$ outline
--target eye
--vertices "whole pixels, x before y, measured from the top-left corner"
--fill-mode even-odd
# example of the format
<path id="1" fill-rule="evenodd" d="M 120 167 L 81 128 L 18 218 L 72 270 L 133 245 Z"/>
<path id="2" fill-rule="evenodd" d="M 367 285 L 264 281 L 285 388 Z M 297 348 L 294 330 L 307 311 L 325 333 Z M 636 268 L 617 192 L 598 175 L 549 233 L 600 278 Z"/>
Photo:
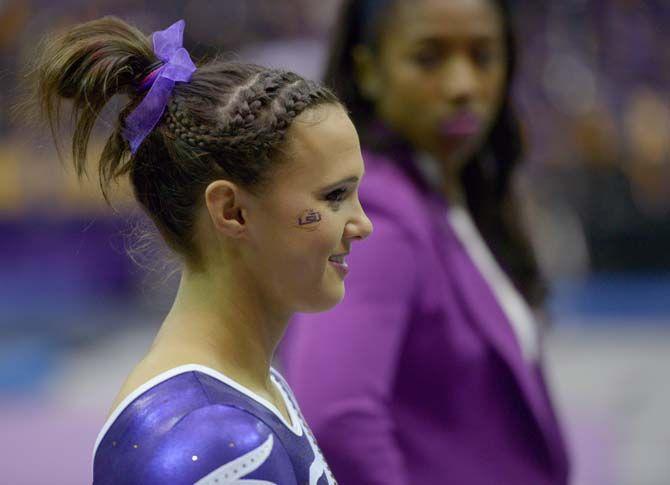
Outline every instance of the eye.
<path id="1" fill-rule="evenodd" d="M 424 69 L 431 69 L 437 67 L 441 61 L 441 57 L 440 52 L 435 49 L 422 49 L 414 54 L 413 58 L 415 63 Z"/>
<path id="2" fill-rule="evenodd" d="M 445 48 L 440 42 L 432 39 L 428 39 L 417 44 L 412 50 L 410 55 L 412 60 L 416 65 L 425 70 L 431 70 L 437 68 L 443 62 L 443 58 L 446 53 Z"/>
<path id="3" fill-rule="evenodd" d="M 326 200 L 327 200 L 331 202 L 338 202 L 343 201 L 347 194 L 347 189 L 343 188 L 339 188 L 335 190 L 334 190 L 326 195 Z"/>
<path id="4" fill-rule="evenodd" d="M 486 45 L 475 47 L 472 51 L 472 57 L 475 63 L 479 66 L 483 68 L 489 67 L 492 64 L 497 60 L 499 56 L 495 49 L 492 46 Z"/>

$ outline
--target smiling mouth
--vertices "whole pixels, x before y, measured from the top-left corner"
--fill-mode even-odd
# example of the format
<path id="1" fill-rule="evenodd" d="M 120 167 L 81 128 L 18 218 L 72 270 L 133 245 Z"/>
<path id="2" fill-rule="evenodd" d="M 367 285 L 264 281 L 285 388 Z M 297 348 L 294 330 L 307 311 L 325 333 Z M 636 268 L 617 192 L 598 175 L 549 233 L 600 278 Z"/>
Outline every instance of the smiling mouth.
<path id="1" fill-rule="evenodd" d="M 332 262 L 339 264 L 345 264 L 345 257 L 349 253 L 345 253 L 343 254 L 330 256 L 328 259 Z"/>
<path id="2" fill-rule="evenodd" d="M 349 255 L 347 253 L 337 255 L 333 255 L 328 258 L 329 261 L 333 267 L 339 273 L 342 278 L 346 277 L 349 271 L 349 266 L 345 260 L 345 256 Z"/>

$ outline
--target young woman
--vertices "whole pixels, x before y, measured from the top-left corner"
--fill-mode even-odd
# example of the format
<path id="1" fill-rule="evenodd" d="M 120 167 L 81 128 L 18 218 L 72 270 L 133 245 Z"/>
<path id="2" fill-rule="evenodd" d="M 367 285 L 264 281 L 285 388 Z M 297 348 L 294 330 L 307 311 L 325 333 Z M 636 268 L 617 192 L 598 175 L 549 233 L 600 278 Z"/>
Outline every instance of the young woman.
<path id="1" fill-rule="evenodd" d="M 543 380 L 538 330 L 530 307 L 541 308 L 543 289 L 533 255 L 518 215 L 510 177 L 521 156 L 519 132 L 508 100 L 515 56 L 507 2 L 488 0 L 345 0 L 327 70 L 327 80 L 348 107 L 361 135 L 367 174 L 359 197 L 375 225 L 375 233 L 350 259 L 349 293 L 342 304 L 330 312 L 297 318 L 301 324 L 292 328 L 285 351 L 286 373 L 337 477 L 344 483 L 360 485 L 459 484 L 565 484 L 567 479 L 567 458 L 559 426 Z"/>
<path id="2" fill-rule="evenodd" d="M 331 92 L 292 73 L 217 60 L 196 66 L 182 45 L 183 20 L 150 38 L 117 18 L 105 18 L 76 26 L 59 37 L 48 40 L 37 68 L 37 98 L 53 128 L 58 121 L 61 99 L 71 100 L 76 124 L 73 141 L 74 164 L 79 175 L 84 174 L 87 143 L 94 122 L 112 95 L 127 94 L 130 102 L 120 114 L 98 163 L 103 191 L 117 178 L 128 173 L 137 199 L 154 222 L 166 242 L 185 262 L 177 296 L 149 351 L 128 377 L 94 447 L 94 484 L 225 484 L 229 483 L 330 484 L 335 482 L 286 384 L 270 365 L 275 349 L 294 311 L 323 311 L 342 300 L 351 242 L 365 238 L 373 230 L 358 200 L 357 189 L 364 172 L 357 135 L 345 111 Z"/>

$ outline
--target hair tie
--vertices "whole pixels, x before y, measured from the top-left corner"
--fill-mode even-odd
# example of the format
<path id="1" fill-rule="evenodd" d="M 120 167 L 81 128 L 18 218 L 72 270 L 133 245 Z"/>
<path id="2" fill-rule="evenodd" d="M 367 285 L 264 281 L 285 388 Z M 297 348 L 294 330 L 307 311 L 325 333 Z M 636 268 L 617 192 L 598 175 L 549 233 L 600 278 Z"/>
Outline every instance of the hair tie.
<path id="1" fill-rule="evenodd" d="M 137 85 L 136 91 L 139 93 L 145 92 L 147 90 L 152 86 L 160 70 L 165 64 L 163 61 L 158 61 L 154 63 L 145 71 L 147 74 L 143 76 L 141 80 Z"/>
<path id="2" fill-rule="evenodd" d="M 176 82 L 189 82 L 196 68 L 183 44 L 184 20 L 179 20 L 167 29 L 152 33 L 153 48 L 156 55 L 163 63 L 148 74 L 141 82 L 139 87 L 139 91 L 149 90 L 144 98 L 131 114 L 127 115 L 122 135 L 129 143 L 131 150 L 134 155 L 142 142 L 155 127 L 161 118 L 174 88 Z"/>

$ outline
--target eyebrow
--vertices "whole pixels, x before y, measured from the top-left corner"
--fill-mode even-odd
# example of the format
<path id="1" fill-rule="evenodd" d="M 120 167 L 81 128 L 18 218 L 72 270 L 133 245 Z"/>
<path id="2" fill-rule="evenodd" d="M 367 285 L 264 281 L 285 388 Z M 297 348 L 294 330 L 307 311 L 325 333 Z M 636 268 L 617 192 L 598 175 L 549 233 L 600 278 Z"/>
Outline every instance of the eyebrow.
<path id="1" fill-rule="evenodd" d="M 439 37 L 437 36 L 425 35 L 427 36 L 418 36 L 411 40 L 414 46 L 425 47 L 442 47 L 450 45 L 454 40 L 458 41 L 459 39 Z M 482 34 L 474 35 L 467 41 L 472 44 L 486 44 L 495 43 L 497 40 L 496 35 L 483 33 Z"/>
<path id="2" fill-rule="evenodd" d="M 322 188 L 317 191 L 320 192 L 326 192 L 333 189 L 341 185 L 352 183 L 355 183 L 359 181 L 359 177 L 355 176 L 352 176 L 347 178 L 331 184 Z"/>

